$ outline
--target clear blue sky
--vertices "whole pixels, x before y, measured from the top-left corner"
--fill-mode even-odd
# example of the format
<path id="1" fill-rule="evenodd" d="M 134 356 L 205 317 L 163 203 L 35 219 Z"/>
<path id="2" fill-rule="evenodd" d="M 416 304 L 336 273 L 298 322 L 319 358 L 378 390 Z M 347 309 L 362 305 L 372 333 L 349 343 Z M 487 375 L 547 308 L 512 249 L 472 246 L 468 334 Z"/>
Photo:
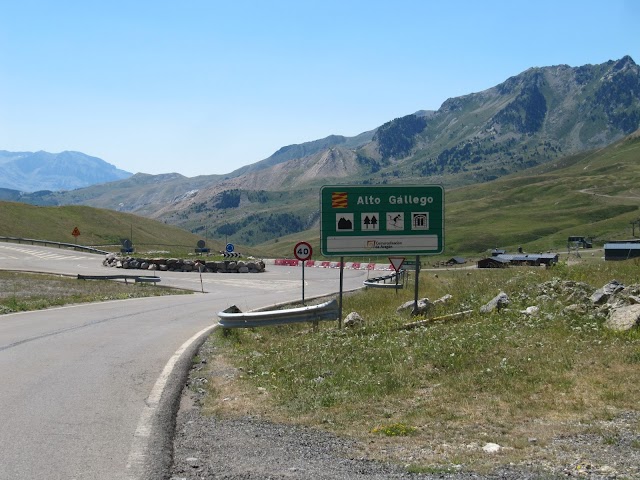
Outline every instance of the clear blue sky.
<path id="1" fill-rule="evenodd" d="M 333 134 L 353 136 L 420 109 L 437 110 L 447 98 L 483 91 L 533 66 L 596 64 L 630 55 L 640 64 L 640 0 L 574 0 L 498 1 L 358 0 L 216 1 L 212 0 L 136 1 L 0 0 L 0 150 L 58 152 L 71 149 L 95 156 L 128 171 L 154 174 L 176 172 L 189 176 L 225 173 L 266 158 L 282 146 L 315 140 Z"/>

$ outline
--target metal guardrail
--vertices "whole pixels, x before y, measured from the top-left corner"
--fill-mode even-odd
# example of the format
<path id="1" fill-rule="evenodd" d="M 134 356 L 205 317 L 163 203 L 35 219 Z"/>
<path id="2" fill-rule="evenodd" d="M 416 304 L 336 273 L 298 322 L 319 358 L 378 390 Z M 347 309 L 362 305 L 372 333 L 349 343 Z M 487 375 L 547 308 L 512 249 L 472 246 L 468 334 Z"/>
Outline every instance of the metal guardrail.
<path id="1" fill-rule="evenodd" d="M 318 305 L 281 310 L 277 310 L 261 312 L 251 312 L 243 313 L 234 305 L 218 313 L 219 323 L 223 328 L 246 328 L 279 325 L 294 323 L 314 322 L 322 320 L 337 320 L 339 315 L 338 302 L 334 299 Z"/>
<path id="2" fill-rule="evenodd" d="M 156 283 L 161 281 L 161 278 L 156 276 L 129 275 L 84 275 L 78 274 L 76 279 L 87 280 L 115 280 L 124 279 L 126 284 L 128 279 L 132 279 L 135 283 L 144 282 L 151 282 Z"/>
<path id="3" fill-rule="evenodd" d="M 59 247 L 72 248 L 75 250 L 81 250 L 86 251 L 90 253 L 102 254 L 102 255 L 110 253 L 106 251 L 100 250 L 93 247 L 84 246 L 76 244 L 67 243 L 44 240 L 33 239 L 14 237 L 8 237 L 0 236 L 0 240 L 7 242 L 14 242 L 19 244 L 24 243 L 29 243 L 32 245 L 37 244 L 41 244 L 45 246 L 54 245 Z"/>
<path id="4" fill-rule="evenodd" d="M 399 273 L 394 273 L 389 275 L 367 279 L 367 280 L 363 282 L 364 287 L 377 288 L 392 288 L 403 289 L 403 283 L 395 283 L 396 276 L 397 277 L 404 272 L 402 271 Z M 387 281 L 394 281 L 393 283 L 387 283 Z"/>

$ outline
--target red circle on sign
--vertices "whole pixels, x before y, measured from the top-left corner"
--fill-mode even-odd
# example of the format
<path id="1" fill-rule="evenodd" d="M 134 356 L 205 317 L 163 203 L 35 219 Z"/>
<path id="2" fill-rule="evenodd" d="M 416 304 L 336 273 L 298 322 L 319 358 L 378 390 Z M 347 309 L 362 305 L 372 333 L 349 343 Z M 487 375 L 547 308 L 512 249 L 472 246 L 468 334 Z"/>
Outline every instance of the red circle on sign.
<path id="1" fill-rule="evenodd" d="M 297 260 L 304 261 L 310 259 L 312 255 L 312 248 L 310 244 L 306 242 L 300 242 L 295 245 L 294 250 L 294 254 Z"/>

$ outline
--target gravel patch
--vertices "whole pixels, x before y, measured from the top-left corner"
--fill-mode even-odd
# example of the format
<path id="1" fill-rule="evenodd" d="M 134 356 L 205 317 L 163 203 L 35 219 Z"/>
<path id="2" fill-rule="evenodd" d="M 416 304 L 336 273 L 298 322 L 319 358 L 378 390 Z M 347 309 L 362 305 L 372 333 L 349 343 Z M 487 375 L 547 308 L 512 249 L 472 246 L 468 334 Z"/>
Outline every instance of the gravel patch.
<path id="1" fill-rule="evenodd" d="M 294 480 L 429 479 L 469 480 L 473 479 L 500 480 L 545 480 L 575 478 L 586 478 L 591 480 L 640 479 L 640 412 L 625 412 L 610 420 L 592 423 L 579 430 L 587 433 L 561 435 L 544 445 L 536 445 L 536 439 L 530 439 L 533 447 L 529 458 L 516 465 L 499 466 L 490 473 L 475 473 L 454 465 L 449 468 L 433 469 L 431 473 L 411 474 L 401 465 L 379 462 L 364 458 L 357 441 L 307 427 L 269 422 L 258 416 L 244 416 L 226 419 L 202 414 L 201 403 L 206 391 L 201 387 L 202 373 L 197 366 L 190 371 L 190 378 L 184 390 L 176 420 L 173 463 L 169 473 L 170 480 L 222 479 L 228 480 L 281 479 Z M 211 352 L 203 352 L 203 359 Z M 212 373 L 223 375 L 229 372 Z"/>

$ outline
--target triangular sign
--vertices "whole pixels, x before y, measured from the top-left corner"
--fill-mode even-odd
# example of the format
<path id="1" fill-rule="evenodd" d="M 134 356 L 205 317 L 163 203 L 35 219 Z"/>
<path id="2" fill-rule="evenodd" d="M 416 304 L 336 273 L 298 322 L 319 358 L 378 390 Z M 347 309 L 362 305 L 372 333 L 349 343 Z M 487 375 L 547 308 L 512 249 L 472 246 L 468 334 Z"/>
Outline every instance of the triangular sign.
<path id="1" fill-rule="evenodd" d="M 405 260 L 405 257 L 389 257 L 389 260 L 395 271 L 398 272 L 403 264 Z"/>

